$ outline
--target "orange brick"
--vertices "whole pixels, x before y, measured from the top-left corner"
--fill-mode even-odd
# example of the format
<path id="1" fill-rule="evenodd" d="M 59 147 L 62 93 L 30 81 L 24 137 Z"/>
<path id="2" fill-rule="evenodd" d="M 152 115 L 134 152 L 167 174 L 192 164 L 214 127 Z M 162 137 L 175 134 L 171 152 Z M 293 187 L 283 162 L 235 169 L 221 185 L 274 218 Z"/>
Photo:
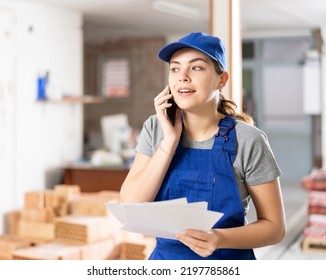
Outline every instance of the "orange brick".
<path id="1" fill-rule="evenodd" d="M 80 186 L 76 185 L 67 185 L 61 184 L 55 186 L 54 189 L 55 194 L 56 194 L 63 198 L 66 202 L 70 202 L 80 196 Z"/>
<path id="2" fill-rule="evenodd" d="M 20 237 L 29 238 L 34 238 L 38 240 L 51 240 L 55 238 L 55 224 L 53 223 L 43 223 L 27 222 L 20 220 L 18 224 L 19 224 L 19 235 Z"/>
<path id="3" fill-rule="evenodd" d="M 64 217 L 55 218 L 56 230 L 56 237 L 61 239 L 65 239 L 77 241 L 85 243 L 91 243 L 100 241 L 108 238 L 113 235 L 112 231 L 110 227 L 109 220 L 107 217 L 87 216 L 66 216 Z"/>
<path id="4" fill-rule="evenodd" d="M 113 201 L 118 202 L 120 194 L 116 191 L 102 191 L 98 192 L 81 193 L 80 196 L 71 203 L 71 214 L 76 215 L 86 215 L 103 216 L 107 216 L 109 213 L 108 209 L 105 204 L 109 201 Z"/>
<path id="5" fill-rule="evenodd" d="M 60 205 L 60 196 L 57 194 L 56 194 L 54 190 L 49 190 L 44 192 L 45 207 L 48 208 L 52 208 L 54 209 L 59 207 Z"/>
<path id="6" fill-rule="evenodd" d="M 109 259 L 111 260 L 118 259 L 120 254 L 120 248 L 118 244 L 116 242 L 114 238 L 110 238 L 105 240 L 104 240 L 90 244 L 84 245 L 82 248 L 82 255 L 81 255 L 83 260 L 105 260 Z"/>
<path id="7" fill-rule="evenodd" d="M 21 212 L 18 210 L 16 211 L 12 211 L 6 214 L 5 218 L 6 226 L 6 233 L 10 234 L 11 235 L 18 235 L 18 224 L 20 217 Z"/>
<path id="8" fill-rule="evenodd" d="M 127 242 L 123 242 L 121 245 L 121 248 L 120 259 L 125 260 L 143 260 L 145 259 L 145 255 L 144 251 L 145 249 L 145 245 L 132 243 Z"/>
<path id="9" fill-rule="evenodd" d="M 43 208 L 44 206 L 44 192 L 26 192 L 24 196 L 24 207 L 27 208 Z"/>
<path id="10" fill-rule="evenodd" d="M 20 219 L 23 221 L 29 222 L 44 223 L 48 223 L 53 222 L 53 221 L 55 214 L 53 209 L 51 208 L 41 208 L 43 209 L 37 208 L 24 208 L 26 209 L 22 209 Z"/>
<path id="11" fill-rule="evenodd" d="M 21 248 L 31 247 L 31 243 L 28 242 L 22 238 L 18 236 L 10 235 L 0 235 L 0 258 L 3 259 L 12 259 L 14 250 Z"/>
<path id="12" fill-rule="evenodd" d="M 123 259 L 148 259 L 148 258 L 155 247 L 156 243 L 156 237 L 146 236 L 142 234 L 135 233 L 124 231 L 122 231 L 121 238 L 122 236 L 121 245 L 121 253 L 120 258 Z"/>

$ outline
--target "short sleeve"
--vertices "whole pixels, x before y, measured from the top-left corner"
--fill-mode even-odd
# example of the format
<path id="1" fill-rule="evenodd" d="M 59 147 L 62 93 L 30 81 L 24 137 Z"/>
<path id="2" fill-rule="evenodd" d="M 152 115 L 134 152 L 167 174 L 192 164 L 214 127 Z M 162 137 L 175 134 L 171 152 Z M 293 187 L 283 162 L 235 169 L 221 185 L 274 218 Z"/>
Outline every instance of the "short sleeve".
<path id="1" fill-rule="evenodd" d="M 138 138 L 138 142 L 135 150 L 136 150 L 137 153 L 143 154 L 147 156 L 152 157 L 154 153 L 157 149 L 160 142 L 162 141 L 163 137 L 163 133 L 161 128 L 156 117 L 156 115 L 153 115 L 148 118 L 144 123 L 140 134 Z"/>
<path id="2" fill-rule="evenodd" d="M 235 163 L 240 170 L 237 171 L 241 176 L 246 186 L 251 186 L 263 184 L 276 178 L 281 175 L 281 171 L 277 163 L 271 148 L 267 137 L 265 133 L 257 128 L 256 127 L 245 124 L 239 122 L 237 133 L 238 148 L 236 161 Z"/>

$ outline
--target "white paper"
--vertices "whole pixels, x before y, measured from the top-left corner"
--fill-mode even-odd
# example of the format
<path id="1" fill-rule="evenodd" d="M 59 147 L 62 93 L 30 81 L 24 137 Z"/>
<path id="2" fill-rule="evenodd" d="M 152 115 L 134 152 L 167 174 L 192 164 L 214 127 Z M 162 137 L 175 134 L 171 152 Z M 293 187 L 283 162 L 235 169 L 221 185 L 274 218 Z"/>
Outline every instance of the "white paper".
<path id="1" fill-rule="evenodd" d="M 207 232 L 211 229 L 216 222 L 223 216 L 223 213 L 207 210 L 207 202 L 203 201 L 194 203 L 187 203 L 186 197 L 179 199 L 157 202 L 134 203 L 128 204 L 121 204 L 113 202 L 107 203 L 107 206 L 112 213 L 123 225 L 122 229 L 133 232 L 139 233 L 150 236 L 160 237 L 172 239 L 176 239 L 176 234 L 181 233 L 186 229 L 195 229 Z"/>

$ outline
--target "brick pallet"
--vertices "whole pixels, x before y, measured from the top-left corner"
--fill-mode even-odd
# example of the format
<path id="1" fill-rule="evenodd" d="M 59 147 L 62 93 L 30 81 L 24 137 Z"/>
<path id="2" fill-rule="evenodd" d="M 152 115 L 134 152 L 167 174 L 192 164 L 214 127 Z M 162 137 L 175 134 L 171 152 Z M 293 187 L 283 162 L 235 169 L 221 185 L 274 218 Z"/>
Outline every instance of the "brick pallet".
<path id="1" fill-rule="evenodd" d="M 12 259 L 19 260 L 43 260 L 94 260 L 119 259 L 119 254 L 118 247 L 116 241 L 112 238 L 90 244 L 84 244 L 76 242 L 70 242 L 66 240 L 58 240 L 51 242 L 41 244 L 31 247 L 27 247 L 18 250 L 14 250 L 12 257 Z"/>
<path id="2" fill-rule="evenodd" d="M 326 169 L 319 169 L 315 170 L 301 180 L 301 186 L 307 191 L 308 195 L 308 221 L 303 233 L 302 250 L 307 252 L 316 251 L 326 253 Z"/>
<path id="3" fill-rule="evenodd" d="M 109 213 L 105 204 L 109 201 L 119 202 L 119 192 L 113 191 L 103 191 L 95 193 L 81 193 L 79 187 L 75 185 L 56 185 L 53 190 L 41 192 L 29 192 L 24 195 L 24 208 L 19 211 L 13 211 L 7 215 L 7 227 L 10 235 L 0 235 L 0 259 L 31 260 L 75 260 L 136 259 L 146 259 L 152 250 L 155 243 L 155 238 L 125 232 L 120 230 L 121 224 L 113 215 Z"/>
<path id="4" fill-rule="evenodd" d="M 80 258 L 80 252 L 77 248 L 65 246 L 59 247 L 61 246 L 57 246 L 47 247 L 44 245 L 37 245 L 37 246 L 20 249 L 14 251 L 13 255 L 13 259 L 16 260 L 79 260 Z"/>

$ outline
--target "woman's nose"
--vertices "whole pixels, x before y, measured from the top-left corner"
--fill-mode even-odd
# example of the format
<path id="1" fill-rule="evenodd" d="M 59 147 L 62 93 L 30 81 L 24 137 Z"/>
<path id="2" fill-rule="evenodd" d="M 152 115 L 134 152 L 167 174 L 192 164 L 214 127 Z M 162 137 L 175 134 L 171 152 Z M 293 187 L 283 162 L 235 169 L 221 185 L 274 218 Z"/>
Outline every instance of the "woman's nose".
<path id="1" fill-rule="evenodd" d="M 190 78 L 187 71 L 182 71 L 184 72 L 180 73 L 179 80 L 180 81 L 190 81 Z"/>

